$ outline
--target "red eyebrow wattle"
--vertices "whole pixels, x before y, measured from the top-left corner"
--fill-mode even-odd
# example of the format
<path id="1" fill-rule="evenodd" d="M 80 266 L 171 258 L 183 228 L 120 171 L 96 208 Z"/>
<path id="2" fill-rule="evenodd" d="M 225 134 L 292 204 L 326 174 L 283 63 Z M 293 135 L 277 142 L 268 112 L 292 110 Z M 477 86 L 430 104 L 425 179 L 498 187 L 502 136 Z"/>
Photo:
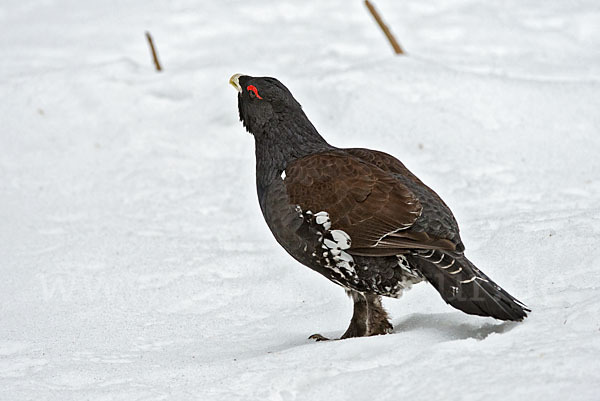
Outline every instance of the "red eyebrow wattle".
<path id="1" fill-rule="evenodd" d="M 248 92 L 249 91 L 255 92 L 254 93 L 258 99 L 263 99 L 258 93 L 258 92 L 257 88 L 253 85 L 249 85 L 247 88 Z"/>

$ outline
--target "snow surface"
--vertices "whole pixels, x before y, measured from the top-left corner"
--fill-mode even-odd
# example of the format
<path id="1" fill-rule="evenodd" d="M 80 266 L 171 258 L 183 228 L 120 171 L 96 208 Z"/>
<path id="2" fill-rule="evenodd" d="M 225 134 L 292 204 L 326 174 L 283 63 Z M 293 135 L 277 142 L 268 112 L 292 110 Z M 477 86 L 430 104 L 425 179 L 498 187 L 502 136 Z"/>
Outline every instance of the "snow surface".
<path id="1" fill-rule="evenodd" d="M 396 57 L 360 1 L 163 1 L 2 0 L 0 7 L 0 400 L 481 400 L 600 400 L 600 3 L 596 0 L 549 1 L 377 0 L 376 5 L 410 56 Z M 277 76 L 291 89 L 321 133 L 336 146 L 378 148 L 397 156 L 447 201 L 460 223 L 469 258 L 534 311 L 521 325 L 465 315 L 447 306 L 431 286 L 419 284 L 401 300 L 386 300 L 395 328 L 393 335 L 319 343 L 306 339 L 313 332 L 339 337 L 349 322 L 352 306 L 342 290 L 290 258 L 274 241 L 260 214 L 255 195 L 253 141 L 237 120 L 236 93 L 227 83 L 231 73 Z M 166 71 L 154 72 L 143 31 L 152 32 Z"/>

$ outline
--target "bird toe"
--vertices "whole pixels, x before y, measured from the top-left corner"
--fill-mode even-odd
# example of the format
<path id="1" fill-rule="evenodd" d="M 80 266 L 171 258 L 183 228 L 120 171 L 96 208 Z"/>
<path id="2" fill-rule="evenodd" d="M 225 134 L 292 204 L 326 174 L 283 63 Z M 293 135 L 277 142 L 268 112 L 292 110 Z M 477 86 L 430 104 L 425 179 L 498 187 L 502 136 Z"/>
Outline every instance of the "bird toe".
<path id="1" fill-rule="evenodd" d="M 307 338 L 314 340 L 318 342 L 321 341 L 329 341 L 330 339 L 326 337 L 322 336 L 322 335 L 317 333 L 310 336 Z"/>

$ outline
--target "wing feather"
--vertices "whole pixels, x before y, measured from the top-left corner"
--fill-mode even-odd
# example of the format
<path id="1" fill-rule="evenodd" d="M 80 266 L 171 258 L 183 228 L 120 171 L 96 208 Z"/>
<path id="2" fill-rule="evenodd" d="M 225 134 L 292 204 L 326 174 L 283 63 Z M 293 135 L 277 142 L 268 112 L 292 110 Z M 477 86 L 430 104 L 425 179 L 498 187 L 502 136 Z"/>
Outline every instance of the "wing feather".
<path id="1" fill-rule="evenodd" d="M 285 187 L 290 201 L 305 210 L 309 210 L 315 213 L 325 210 L 331 218 L 332 228 L 345 231 L 352 238 L 352 245 L 348 252 L 356 254 L 375 255 L 399 254 L 408 249 L 434 249 L 438 248 L 454 249 L 452 242 L 441 238 L 437 238 L 426 233 L 412 231 L 411 227 L 421 215 L 423 208 L 417 197 L 410 189 L 391 174 L 375 165 L 348 154 L 337 152 L 324 152 L 299 159 L 291 163 L 286 169 Z"/>

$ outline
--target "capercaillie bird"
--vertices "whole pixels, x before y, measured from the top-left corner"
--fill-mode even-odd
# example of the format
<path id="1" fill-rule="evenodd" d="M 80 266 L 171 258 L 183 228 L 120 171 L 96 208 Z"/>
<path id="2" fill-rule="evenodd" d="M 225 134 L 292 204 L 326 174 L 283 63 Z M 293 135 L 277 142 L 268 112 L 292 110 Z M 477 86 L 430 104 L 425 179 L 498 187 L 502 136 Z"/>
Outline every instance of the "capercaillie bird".
<path id="1" fill-rule="evenodd" d="M 393 328 L 381 303 L 381 296 L 397 298 L 415 283 L 428 281 L 447 303 L 465 313 L 512 321 L 522 321 L 531 310 L 496 284 L 466 258 L 457 223 L 451 211 L 441 198 L 406 168 L 399 160 L 383 152 L 359 148 L 337 148 L 326 142 L 306 116 L 300 105 L 285 86 L 275 78 L 234 74 L 229 81 L 238 91 L 239 119 L 255 139 L 256 181 L 260 207 L 267 224 L 277 241 L 293 258 L 344 288 L 354 301 L 354 310 L 350 325 L 341 338 L 388 334 Z M 316 334 L 310 337 L 322 341 L 324 336 Z"/>

